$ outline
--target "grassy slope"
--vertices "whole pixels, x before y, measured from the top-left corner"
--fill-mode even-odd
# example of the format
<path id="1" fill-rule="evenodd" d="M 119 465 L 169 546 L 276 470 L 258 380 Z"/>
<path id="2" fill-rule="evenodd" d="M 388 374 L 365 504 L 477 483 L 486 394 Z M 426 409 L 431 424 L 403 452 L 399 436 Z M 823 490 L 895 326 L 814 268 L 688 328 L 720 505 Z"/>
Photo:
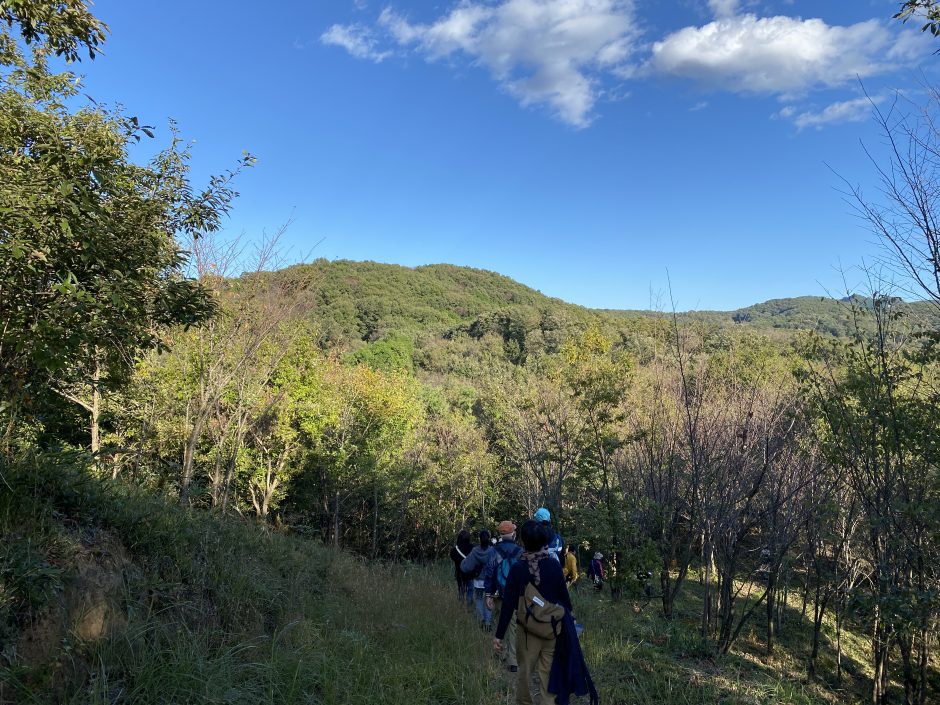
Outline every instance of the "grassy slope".
<path id="1" fill-rule="evenodd" d="M 35 468 L 4 473 L 14 491 L 0 495 L 0 593 L 6 640 L 0 658 L 0 702 L 135 703 L 497 703 L 514 703 L 511 681 L 488 655 L 488 639 L 454 600 L 445 568 L 371 564 L 302 539 L 269 532 L 251 524 L 188 511 L 114 484 L 93 481 L 70 466 L 42 462 Z M 578 616 L 587 625 L 584 646 L 605 703 L 795 703 L 849 702 L 858 699 L 855 681 L 841 695 L 823 686 L 801 682 L 807 629 L 792 612 L 775 659 L 761 658 L 756 641 L 746 636 L 738 653 L 717 661 L 700 657 L 695 636 L 696 585 L 691 581 L 677 621 L 670 626 L 658 617 L 655 603 L 636 614 L 629 600 L 614 604 L 585 590 L 575 596 Z M 863 643 L 849 636 L 850 648 L 861 649 Z"/>
<path id="2" fill-rule="evenodd" d="M 16 492 L 0 494 L 0 604 L 5 604 L 5 641 L 0 659 L 0 702 L 135 703 L 458 703 L 489 701 L 491 666 L 474 625 L 441 588 L 436 572 L 421 567 L 372 565 L 308 541 L 266 531 L 254 525 L 184 510 L 119 486 L 89 480 L 70 468 L 43 465 L 28 472 L 4 472 Z"/>

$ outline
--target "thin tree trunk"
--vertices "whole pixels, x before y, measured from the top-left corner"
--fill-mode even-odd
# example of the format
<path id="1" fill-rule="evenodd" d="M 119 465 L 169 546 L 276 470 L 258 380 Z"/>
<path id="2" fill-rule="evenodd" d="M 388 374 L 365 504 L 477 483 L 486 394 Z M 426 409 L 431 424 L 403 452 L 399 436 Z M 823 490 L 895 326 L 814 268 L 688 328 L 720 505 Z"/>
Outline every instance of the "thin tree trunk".
<path id="1" fill-rule="evenodd" d="M 92 398 L 90 412 L 90 424 L 91 452 L 95 457 L 96 463 L 100 463 L 98 456 L 100 449 L 100 427 L 99 427 L 101 407 L 101 392 L 100 388 L 101 370 L 101 365 L 96 351 L 94 358 L 94 368 L 92 377 L 91 394 Z"/>
<path id="2" fill-rule="evenodd" d="M 334 546 L 339 547 L 340 545 L 340 491 L 336 489 L 334 499 L 333 524 L 333 540 Z"/>
<path id="3" fill-rule="evenodd" d="M 180 494 L 180 505 L 186 505 L 189 501 L 189 491 L 193 475 L 195 454 L 207 416 L 205 413 L 200 412 L 196 417 L 185 444 L 182 470 Z"/>
<path id="4" fill-rule="evenodd" d="M 825 606 L 822 602 L 820 594 L 821 587 L 819 583 L 821 579 L 817 572 L 817 584 L 815 593 L 813 619 L 813 633 L 811 653 L 808 664 L 808 674 L 810 678 L 815 678 L 817 674 L 817 664 L 819 651 L 821 630 L 825 610 Z"/>
<path id="5" fill-rule="evenodd" d="M 378 531 L 379 509 L 379 500 L 378 483 L 374 481 L 373 484 L 373 514 L 372 547 L 372 555 L 373 559 L 377 557 L 378 545 Z"/>
<path id="6" fill-rule="evenodd" d="M 775 629 L 776 625 L 775 621 L 776 603 L 776 577 L 775 570 L 772 569 L 768 574 L 767 597 L 767 602 L 765 607 L 766 613 L 766 652 L 769 656 L 773 653 L 775 642 Z"/>
<path id="7" fill-rule="evenodd" d="M 845 607 L 844 602 L 846 602 L 842 597 L 836 617 L 836 643 L 837 647 L 836 666 L 837 683 L 842 684 L 842 643 L 841 639 L 842 633 L 842 624 Z"/>
<path id="8" fill-rule="evenodd" d="M 714 554 L 710 539 L 708 539 L 706 548 L 703 555 L 704 565 L 704 586 L 703 605 L 700 628 L 701 640 L 706 641 L 709 635 L 709 628 L 712 617 L 712 581 L 714 561 Z"/>

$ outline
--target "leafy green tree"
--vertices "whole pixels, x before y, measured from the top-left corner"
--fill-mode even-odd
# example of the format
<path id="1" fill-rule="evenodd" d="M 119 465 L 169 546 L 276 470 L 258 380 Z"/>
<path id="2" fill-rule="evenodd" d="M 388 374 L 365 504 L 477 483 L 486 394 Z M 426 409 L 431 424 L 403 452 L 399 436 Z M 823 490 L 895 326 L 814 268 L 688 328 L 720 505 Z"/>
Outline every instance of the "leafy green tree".
<path id="1" fill-rule="evenodd" d="M 356 364 L 364 364 L 376 370 L 387 372 L 405 372 L 412 373 L 414 369 L 414 342 L 406 336 L 394 334 L 360 348 L 349 356 L 350 361 Z"/>
<path id="2" fill-rule="evenodd" d="M 41 53 L 58 55 L 70 62 L 79 60 L 83 51 L 93 60 L 99 47 L 105 40 L 107 27 L 91 13 L 88 0 L 0 0 L 0 22 L 5 22 L 10 29 L 16 28 L 27 45 L 35 45 Z M 0 41 L 0 61 L 3 65 L 22 64 L 23 58 L 15 43 L 15 38 L 8 32 L 4 32 Z"/>
<path id="3" fill-rule="evenodd" d="M 473 524 L 478 517 L 487 523 L 494 514 L 494 489 L 496 477 L 496 458 L 488 451 L 484 437 L 474 418 L 466 412 L 451 408 L 446 401 L 441 404 L 432 404 L 417 432 L 418 441 L 405 455 L 403 467 L 403 482 L 398 499 L 400 508 L 394 528 L 394 554 L 401 552 L 422 556 L 439 556 L 442 548 L 452 541 L 459 530 Z"/>
<path id="4" fill-rule="evenodd" d="M 298 437 L 308 452 L 306 472 L 314 474 L 313 483 L 325 519 L 330 522 L 326 532 L 336 545 L 348 545 L 378 555 L 383 504 L 401 489 L 404 456 L 416 441 L 415 434 L 424 412 L 413 380 L 403 375 L 381 373 L 363 365 L 349 367 L 332 358 L 308 357 L 288 369 L 283 380 L 296 404 Z M 345 522 L 350 513 L 355 521 Z"/>
<path id="5" fill-rule="evenodd" d="M 872 701 L 878 705 L 889 701 L 892 678 L 890 663 L 896 645 L 900 658 L 906 705 L 919 705 L 927 701 L 930 652 L 935 641 L 940 604 L 940 576 L 936 570 L 940 562 L 940 514 L 937 509 L 940 498 L 940 457 L 937 453 L 936 430 L 940 425 L 937 360 L 931 344 L 924 348 L 911 347 L 892 310 L 889 297 L 875 295 L 869 315 L 874 316 L 877 334 L 870 338 L 860 335 L 852 344 L 817 345 L 809 350 L 805 381 L 823 428 L 823 451 L 840 471 L 865 520 L 865 556 L 871 572 L 871 587 L 859 602 L 871 633 L 873 668 Z"/>
<path id="6" fill-rule="evenodd" d="M 178 246 L 177 235 L 196 236 L 219 229 L 235 195 L 230 183 L 238 169 L 211 179 L 206 189 L 195 191 L 189 181 L 189 152 L 177 136 L 146 167 L 132 163 L 127 152 L 132 144 L 153 132 L 134 117 L 97 105 L 74 110 L 69 107 L 79 93 L 73 74 L 53 74 L 46 65 L 51 52 L 76 60 L 82 47 L 92 55 L 104 38 L 104 27 L 89 14 L 85 2 L 9 2 L 0 5 L 0 17 L 21 30 L 24 39 L 37 45 L 29 64 L 8 31 L 0 39 L 0 198 L 0 413 L 5 414 L 7 443 L 18 418 L 40 418 L 64 398 L 88 412 L 92 451 L 98 452 L 102 392 L 122 383 L 140 351 L 160 346 L 168 326 L 197 324 L 212 315 L 215 306 L 208 290 L 184 275 L 188 256 Z M 238 168 L 250 164 L 253 158 L 246 156 Z"/>
<path id="7" fill-rule="evenodd" d="M 644 559 L 650 552 L 645 541 L 638 543 L 627 515 L 630 509 L 629 499 L 616 482 L 616 459 L 624 444 L 625 402 L 628 398 L 635 365 L 632 356 L 614 349 L 612 340 L 603 335 L 599 327 L 593 325 L 581 335 L 570 339 L 562 346 L 559 362 L 548 374 L 560 378 L 576 402 L 587 425 L 586 452 L 580 467 L 581 501 L 572 505 L 585 504 L 584 500 L 602 510 L 596 513 L 593 522 L 594 545 L 604 547 L 610 558 L 611 574 L 609 582 L 616 595 L 629 580 L 637 562 L 628 558 L 642 542 L 640 554 Z"/>

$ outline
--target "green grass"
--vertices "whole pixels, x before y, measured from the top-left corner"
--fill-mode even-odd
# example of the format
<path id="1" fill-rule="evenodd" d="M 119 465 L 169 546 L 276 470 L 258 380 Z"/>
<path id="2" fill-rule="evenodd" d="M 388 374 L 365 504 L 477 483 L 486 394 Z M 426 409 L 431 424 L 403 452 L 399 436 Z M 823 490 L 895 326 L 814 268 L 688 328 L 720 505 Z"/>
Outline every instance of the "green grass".
<path id="1" fill-rule="evenodd" d="M 851 703 L 865 701 L 867 684 L 864 679 L 847 676 L 842 687 L 827 684 L 827 677 L 834 673 L 834 663 L 824 648 L 819 662 L 821 678 L 811 681 L 806 676 L 806 664 L 811 642 L 811 624 L 801 619 L 797 595 L 791 593 L 774 656 L 764 654 L 762 611 L 755 614 L 730 653 L 724 656 L 713 655 L 702 644 L 697 630 L 701 601 L 698 581 L 689 579 L 676 605 L 677 616 L 671 622 L 661 618 L 658 602 L 626 599 L 612 603 L 608 594 L 596 595 L 585 585 L 574 594 L 576 614 L 586 628 L 582 641 L 603 701 L 619 703 L 713 703 L 724 704 L 753 703 L 807 705 L 818 703 Z M 866 640 L 850 633 L 843 633 L 844 663 L 850 664 L 848 671 L 864 671 Z"/>
<path id="2" fill-rule="evenodd" d="M 120 485 L 94 480 L 67 463 L 55 465 L 46 460 L 38 465 L 4 472 L 14 491 L 0 496 L 0 538 L 4 547 L 31 545 L 31 558 L 0 564 L 3 588 L 22 610 L 27 596 L 29 614 L 19 620 L 7 613 L 6 628 L 19 636 L 6 640 L 0 659 L 0 701 L 87 703 L 436 703 L 501 702 L 498 674 L 473 621 L 442 585 L 436 567 L 370 564 L 303 539 L 273 533 L 252 523 L 188 511 Z M 89 574 L 114 578 L 96 582 L 112 586 L 99 600 L 110 604 L 111 622 L 97 638 L 83 640 L 79 635 L 83 614 L 74 596 Z M 32 565 L 48 565 L 56 571 L 40 590 L 23 578 L 16 585 L 9 577 L 30 575 Z M 36 632 L 46 635 L 45 649 L 28 653 L 23 643 Z"/>
<path id="3" fill-rule="evenodd" d="M 13 490 L 0 495 L 0 591 L 5 642 L 0 653 L 0 701 L 84 704 L 150 703 L 447 704 L 508 704 L 515 701 L 512 681 L 491 658 L 489 640 L 454 596 L 447 571 L 440 566 L 370 563 L 301 538 L 277 534 L 252 523 L 183 509 L 120 484 L 91 479 L 75 457 L 57 456 L 3 472 Z M 844 691 L 804 679 L 809 626 L 799 620 L 799 605 L 791 605 L 776 656 L 766 658 L 756 633 L 745 633 L 733 653 L 720 659 L 704 656 L 697 636 L 698 584 L 690 580 L 673 623 L 662 620 L 655 602 L 636 613 L 630 599 L 615 603 L 586 589 L 574 595 L 577 616 L 587 626 L 582 642 L 604 703 L 732 704 L 785 703 L 808 705 L 862 701 L 865 681 L 848 679 Z M 850 670 L 864 674 L 864 640 L 846 634 Z M 832 663 L 820 660 L 825 675 Z"/>

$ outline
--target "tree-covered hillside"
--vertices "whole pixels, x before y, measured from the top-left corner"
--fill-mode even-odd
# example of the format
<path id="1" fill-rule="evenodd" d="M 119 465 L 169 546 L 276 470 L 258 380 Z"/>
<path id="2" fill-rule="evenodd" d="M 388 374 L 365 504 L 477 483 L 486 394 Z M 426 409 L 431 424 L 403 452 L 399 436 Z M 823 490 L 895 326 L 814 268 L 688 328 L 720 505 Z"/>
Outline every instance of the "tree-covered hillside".
<path id="1" fill-rule="evenodd" d="M 699 321 L 720 326 L 738 326 L 744 329 L 767 334 L 785 334 L 792 331 L 815 331 L 821 334 L 836 337 L 847 337 L 853 335 L 858 325 L 870 331 L 870 322 L 857 316 L 860 309 L 870 308 L 870 301 L 865 297 L 856 294 L 839 299 L 816 296 L 804 296 L 774 299 L 731 311 L 691 311 L 678 314 L 681 319 Z M 896 298 L 897 309 L 909 317 L 928 326 L 940 324 L 940 317 L 936 308 L 928 302 L 906 302 Z M 604 313 L 615 317 L 632 318 L 639 316 L 666 317 L 671 313 L 643 311 L 603 309 Z"/>
<path id="2" fill-rule="evenodd" d="M 443 333 L 461 325 L 468 324 L 481 315 L 510 310 L 517 318 L 537 320 L 546 312 L 584 322 L 596 319 L 598 315 L 585 309 L 542 294 L 507 277 L 489 271 L 445 264 L 428 265 L 412 268 L 391 264 L 320 259 L 310 264 L 291 267 L 282 274 L 308 278 L 316 293 L 315 317 L 324 327 L 324 335 L 333 340 L 346 339 L 377 340 L 391 333 L 418 335 L 426 333 Z"/>
<path id="3" fill-rule="evenodd" d="M 251 157 L 199 187 L 189 179 L 189 149 L 176 137 L 146 166 L 133 162 L 134 145 L 152 132 L 135 118 L 93 102 L 78 108 L 77 77 L 52 72 L 50 57 L 94 56 L 107 33 L 84 0 L 0 0 L 0 673 L 0 703 L 140 704 L 144 703 L 507 704 L 516 678 L 497 672 L 470 617 L 441 586 L 456 577 L 462 591 L 470 572 L 439 571 L 458 535 L 475 532 L 488 551 L 489 532 L 508 520 L 521 524 L 550 510 L 552 533 L 604 583 L 584 586 L 572 609 L 586 627 L 584 644 L 605 702 L 821 705 L 834 702 L 923 705 L 940 698 L 940 327 L 927 304 L 909 305 L 883 292 L 839 302 L 808 298 L 774 301 L 729 313 L 603 312 L 563 303 L 497 274 L 447 265 L 416 268 L 325 260 L 271 272 L 277 246 L 262 240 L 252 273 L 231 276 L 240 248 L 219 233 L 234 197 L 233 180 Z M 933 305 L 940 305 L 940 256 L 932 224 L 940 220 L 939 200 L 918 242 L 907 228 L 882 230 Z M 940 154 L 940 135 L 915 118 L 897 155 Z M 940 177 L 917 156 L 918 179 L 892 198 L 933 203 Z M 551 539 L 526 541 L 530 562 Z M 489 622 L 477 585 L 478 623 Z M 516 605 L 507 591 L 503 621 Z"/>
<path id="4" fill-rule="evenodd" d="M 490 331 L 521 342 L 533 331 L 551 337 L 553 331 L 561 331 L 563 337 L 595 324 L 614 337 L 630 336 L 651 325 L 642 319 L 672 319 L 669 311 L 590 309 L 550 297 L 505 276 L 490 271 L 447 264 L 428 265 L 411 268 L 393 264 L 320 259 L 308 265 L 297 265 L 275 275 L 307 278 L 317 295 L 313 314 L 325 339 L 331 342 L 373 342 L 393 336 L 405 336 L 415 340 L 429 336 L 451 337 L 462 332 L 478 338 Z M 786 339 L 794 331 L 813 331 L 838 338 L 852 336 L 859 323 L 858 312 L 872 305 L 866 297 L 855 295 L 838 299 L 821 296 L 801 296 L 769 300 L 731 311 L 684 311 L 677 313 L 681 322 L 697 322 L 721 328 L 734 327 Z M 940 313 L 928 302 L 909 303 L 896 298 L 897 309 L 911 319 L 929 326 L 940 324 Z M 861 320 L 862 327 L 869 327 L 869 321 Z"/>

